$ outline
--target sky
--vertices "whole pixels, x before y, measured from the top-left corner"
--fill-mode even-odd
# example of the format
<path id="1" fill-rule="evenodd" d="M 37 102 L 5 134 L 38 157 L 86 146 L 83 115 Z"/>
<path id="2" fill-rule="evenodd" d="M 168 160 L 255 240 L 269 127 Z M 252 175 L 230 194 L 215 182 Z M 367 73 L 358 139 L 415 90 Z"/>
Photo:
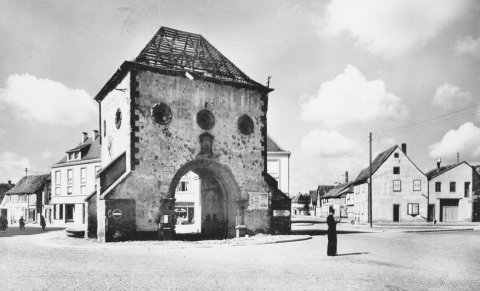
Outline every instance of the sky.
<path id="1" fill-rule="evenodd" d="M 374 155 L 396 144 L 407 143 L 407 155 L 424 172 L 435 167 L 438 158 L 442 158 L 442 165 L 455 163 L 458 157 L 472 164 L 480 164 L 480 0 L 411 0 L 245 1 L 88 1 L 0 1 L 0 183 L 18 181 L 28 168 L 28 174 L 49 173 L 51 165 L 60 160 L 68 150 L 80 142 L 81 132 L 98 128 L 98 105 L 92 99 L 123 62 L 135 58 L 160 27 L 164 26 L 201 34 L 252 79 L 264 84 L 271 75 L 271 85 L 275 90 L 269 94 L 268 133 L 283 149 L 290 151 L 290 195 L 314 189 L 319 185 L 344 182 L 347 170 L 351 181 L 369 162 L 369 135 L 371 131 Z"/>

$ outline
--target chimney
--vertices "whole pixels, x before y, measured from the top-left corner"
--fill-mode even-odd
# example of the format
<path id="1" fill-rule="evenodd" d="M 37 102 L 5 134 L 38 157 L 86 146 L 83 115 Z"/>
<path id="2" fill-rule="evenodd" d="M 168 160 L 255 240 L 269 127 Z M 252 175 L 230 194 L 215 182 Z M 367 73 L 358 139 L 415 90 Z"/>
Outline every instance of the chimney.
<path id="1" fill-rule="evenodd" d="M 438 171 L 440 171 L 441 159 L 442 158 L 438 158 L 437 161 L 437 167 Z"/>
<path id="2" fill-rule="evenodd" d="M 86 141 L 88 137 L 88 133 L 86 132 L 82 132 L 82 139 L 81 140 L 82 144 Z"/>
<path id="3" fill-rule="evenodd" d="M 406 155 L 407 155 L 407 147 L 406 143 L 402 143 L 401 148 L 402 148 L 402 152 Z"/>
<path id="4" fill-rule="evenodd" d="M 350 182 L 348 180 L 348 171 L 346 171 L 345 174 L 345 183 L 346 183 Z"/>
<path id="5" fill-rule="evenodd" d="M 98 130 L 93 130 L 93 132 L 92 139 L 95 140 L 99 137 L 99 133 Z"/>
<path id="6" fill-rule="evenodd" d="M 11 183 L 11 180 L 8 180 L 8 184 L 10 187 Z"/>

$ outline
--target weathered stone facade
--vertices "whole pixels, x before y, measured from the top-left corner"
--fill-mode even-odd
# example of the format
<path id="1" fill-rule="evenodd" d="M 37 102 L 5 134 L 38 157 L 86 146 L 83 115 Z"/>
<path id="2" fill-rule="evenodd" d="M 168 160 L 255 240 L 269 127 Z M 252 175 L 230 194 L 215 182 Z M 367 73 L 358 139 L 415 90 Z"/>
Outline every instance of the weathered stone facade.
<path id="1" fill-rule="evenodd" d="M 265 183 L 266 167 L 266 113 L 269 88 L 221 81 L 193 73 L 188 76 L 183 72 L 162 70 L 135 63 L 125 63 L 96 98 L 100 105 L 100 123 L 102 127 L 102 172 L 100 176 L 100 194 L 98 198 L 98 235 L 100 240 L 104 240 L 108 231 L 108 222 L 112 213 L 107 204 L 113 200 L 134 200 L 136 232 L 158 232 L 163 215 L 174 216 L 175 188 L 181 177 L 191 170 L 199 175 L 202 182 L 202 231 L 215 233 L 215 229 L 231 237 L 235 232 L 235 226 L 241 222 L 252 232 L 269 231 L 272 212 L 270 201 L 273 195 L 280 195 Z M 268 208 L 252 209 L 248 205 L 249 193 L 269 193 Z M 239 118 L 246 115 L 254 122 L 247 124 L 247 131 L 239 125 Z M 160 120 L 154 111 L 159 105 L 167 116 Z M 115 181 L 106 184 L 108 172 L 117 172 Z M 121 155 L 127 158 L 124 167 L 118 162 Z M 205 125 L 199 113 L 210 116 Z"/>

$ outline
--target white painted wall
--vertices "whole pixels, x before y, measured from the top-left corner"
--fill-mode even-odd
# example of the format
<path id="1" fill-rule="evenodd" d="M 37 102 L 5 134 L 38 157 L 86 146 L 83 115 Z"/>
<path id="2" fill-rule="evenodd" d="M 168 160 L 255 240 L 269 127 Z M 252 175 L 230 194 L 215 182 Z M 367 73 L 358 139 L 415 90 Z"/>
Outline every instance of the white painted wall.
<path id="1" fill-rule="evenodd" d="M 281 191 L 288 195 L 289 193 L 289 164 L 290 152 L 267 152 L 267 172 L 273 177 L 277 179 L 279 188 Z"/>

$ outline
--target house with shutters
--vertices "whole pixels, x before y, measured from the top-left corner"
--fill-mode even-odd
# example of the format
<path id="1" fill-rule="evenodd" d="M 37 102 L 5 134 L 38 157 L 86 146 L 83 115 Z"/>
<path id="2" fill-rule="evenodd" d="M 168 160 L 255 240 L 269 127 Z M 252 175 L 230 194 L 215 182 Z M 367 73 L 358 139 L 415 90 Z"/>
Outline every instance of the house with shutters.
<path id="1" fill-rule="evenodd" d="M 100 142 L 99 135 L 97 130 L 93 130 L 91 138 L 86 131 L 82 133 L 80 141 L 77 145 L 67 151 L 62 159 L 51 167 L 52 194 L 49 204 L 52 214 L 52 220 L 54 224 L 74 224 L 79 226 L 86 225 L 86 211 L 85 198 L 94 192 L 96 188 L 96 175 L 99 171 L 101 166 L 101 161 Z"/>
<path id="2" fill-rule="evenodd" d="M 428 184 L 426 175 L 417 167 L 407 155 L 407 148 L 406 144 L 402 144 L 402 148 L 396 145 L 382 152 L 373 160 L 371 172 L 369 167 L 362 170 L 354 182 L 354 187 L 353 192 L 346 199 L 350 216 L 353 215 L 352 220 L 365 223 L 369 221 L 368 197 L 370 176 L 370 171 L 372 174 L 372 222 L 379 222 L 426 221 L 427 213 Z M 350 210 L 353 205 L 353 212 Z"/>
<path id="3" fill-rule="evenodd" d="M 478 207 L 475 207 L 475 202 L 477 202 L 479 197 L 480 176 L 474 168 L 465 161 L 453 165 L 441 166 L 439 161 L 436 168 L 431 170 L 427 174 L 429 186 L 429 220 L 435 219 L 440 222 L 475 221 L 479 215 L 478 211 Z"/>
<path id="4" fill-rule="evenodd" d="M 23 216 L 26 223 L 38 223 L 40 219 L 40 215 L 43 214 L 43 200 L 49 196 L 50 188 L 50 174 L 46 174 L 44 175 L 31 175 L 21 178 L 11 189 L 6 192 L 3 200 L 0 205 L 2 215 L 6 215 L 7 218 L 10 224 L 18 223 L 19 219 Z"/>

